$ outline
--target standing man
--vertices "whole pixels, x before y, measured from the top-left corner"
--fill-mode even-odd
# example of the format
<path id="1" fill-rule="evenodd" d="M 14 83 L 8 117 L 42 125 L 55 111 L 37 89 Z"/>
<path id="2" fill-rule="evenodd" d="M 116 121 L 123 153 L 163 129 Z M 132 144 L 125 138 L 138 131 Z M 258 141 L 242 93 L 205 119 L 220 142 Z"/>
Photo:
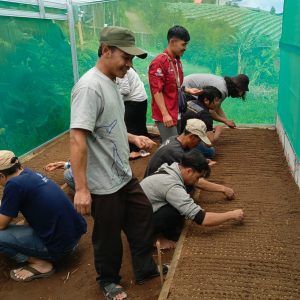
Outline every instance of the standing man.
<path id="1" fill-rule="evenodd" d="M 97 281 L 107 299 L 119 300 L 127 299 L 127 295 L 119 283 L 121 278 L 119 274 L 122 261 L 122 250 L 121 229 L 126 234 L 131 250 L 133 268 L 137 284 L 141 284 L 146 280 L 159 275 L 158 269 L 152 258 L 153 233 L 152 220 L 153 215 L 151 205 L 141 188 L 137 179 L 133 177 L 129 162 L 129 148 L 128 141 L 136 145 L 140 148 L 151 148 L 153 142 L 145 136 L 137 136 L 127 133 L 124 118 L 124 103 L 115 81 L 116 77 L 123 78 L 132 65 L 133 56 L 144 58 L 148 55 L 142 50 L 135 47 L 135 39 L 133 34 L 130 30 L 120 27 L 105 27 L 101 32 L 98 54 L 99 58 L 95 66 L 82 76 L 72 91 L 70 144 L 71 150 L 71 161 L 75 184 L 74 206 L 82 214 L 87 214 L 91 211 L 94 222 L 92 237 L 95 267 L 98 274 Z M 167 273 L 167 266 L 162 270 Z"/>
<path id="2" fill-rule="evenodd" d="M 222 96 L 220 104 L 213 110 L 209 110 L 214 120 L 221 122 L 231 128 L 236 128 L 234 121 L 228 119 L 221 106 L 222 102 L 228 97 L 245 99 L 247 90 L 249 92 L 248 84 L 249 86 L 249 79 L 247 75 L 241 74 L 232 77 L 226 76 L 224 77 L 212 74 L 192 74 L 185 77 L 183 84 L 184 85 L 189 88 L 194 88 L 201 89 L 206 86 L 212 86 L 216 88 L 221 92 Z"/>
<path id="3" fill-rule="evenodd" d="M 148 133 L 146 125 L 147 103 L 147 94 L 143 83 L 136 71 L 131 67 L 123 78 L 117 78 L 117 84 L 119 85 L 121 96 L 122 94 L 125 106 L 125 122 L 128 132 L 132 134 L 148 136 Z M 129 144 L 130 150 L 130 159 L 134 159 L 140 157 L 144 157 L 150 155 L 150 153 L 140 149 L 136 146 L 131 143 Z"/>
<path id="4" fill-rule="evenodd" d="M 177 128 L 180 129 L 180 115 L 178 102 L 179 92 L 180 89 L 187 93 L 194 95 L 198 95 L 201 91 L 197 89 L 186 88 L 182 87 L 183 77 L 183 71 L 180 58 L 184 53 L 190 38 L 188 31 L 183 27 L 177 25 L 169 29 L 167 36 L 168 42 L 168 46 L 166 50 L 155 58 L 150 64 L 148 73 L 151 93 L 152 97 L 152 116 L 158 128 L 161 137 L 162 143 L 170 137 L 178 134 Z"/>

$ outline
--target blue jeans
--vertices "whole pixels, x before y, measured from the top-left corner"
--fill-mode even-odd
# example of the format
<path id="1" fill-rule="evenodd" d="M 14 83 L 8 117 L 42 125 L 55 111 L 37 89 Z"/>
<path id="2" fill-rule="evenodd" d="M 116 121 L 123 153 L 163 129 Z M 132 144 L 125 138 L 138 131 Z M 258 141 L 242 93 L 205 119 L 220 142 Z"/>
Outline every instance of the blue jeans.
<path id="1" fill-rule="evenodd" d="M 75 191 L 75 184 L 73 175 L 71 169 L 69 168 L 64 171 L 64 180 L 70 188 L 74 191 Z"/>
<path id="2" fill-rule="evenodd" d="M 10 225 L 5 229 L 0 231 L 0 252 L 20 263 L 28 261 L 29 257 L 33 257 L 45 260 L 54 262 L 60 259 L 64 256 L 74 251 L 77 245 L 69 250 L 65 252 L 60 255 L 56 256 L 51 255 L 46 247 L 42 241 L 37 235 L 31 227 L 27 225 Z"/>
<path id="3" fill-rule="evenodd" d="M 205 158 L 212 159 L 214 158 L 215 154 L 215 148 L 213 147 L 209 147 L 207 146 L 202 142 L 196 146 L 196 150 L 197 149 L 203 154 Z"/>

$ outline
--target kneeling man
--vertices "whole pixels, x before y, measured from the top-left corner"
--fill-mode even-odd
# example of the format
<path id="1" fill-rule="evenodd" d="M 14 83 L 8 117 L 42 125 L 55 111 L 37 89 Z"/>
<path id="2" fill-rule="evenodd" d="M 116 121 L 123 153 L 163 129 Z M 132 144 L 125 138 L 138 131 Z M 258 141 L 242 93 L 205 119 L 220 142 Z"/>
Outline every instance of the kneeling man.
<path id="1" fill-rule="evenodd" d="M 76 212 L 72 204 L 60 187 L 43 175 L 26 168 L 22 167 L 14 153 L 10 151 L 0 151 L 0 184 L 4 187 L 3 196 L 0 209 L 0 252 L 6 255 L 20 263 L 27 263 L 23 267 L 10 271 L 10 277 L 17 281 L 30 281 L 34 279 L 48 277 L 54 273 L 54 264 L 66 256 L 74 252 L 78 244 L 79 239 L 86 231 L 87 226 L 83 217 Z M 19 212 L 21 212 L 29 225 L 16 225 L 10 224 L 13 218 L 17 217 Z"/>
<path id="2" fill-rule="evenodd" d="M 244 217 L 243 210 L 239 209 L 220 213 L 207 212 L 197 204 L 194 201 L 187 192 L 187 187 L 192 186 L 202 177 L 208 177 L 210 173 L 210 169 L 206 160 L 197 149 L 193 149 L 183 154 L 181 163 L 175 162 L 169 166 L 165 163 L 152 175 L 146 178 L 140 183 L 144 191 L 152 205 L 154 216 L 153 220 L 154 224 L 155 232 L 159 237 L 162 248 L 169 248 L 175 245 L 174 241 L 178 235 L 178 227 L 182 226 L 184 218 L 193 220 L 200 225 L 210 226 L 219 225 L 227 221 L 232 220 L 242 221 Z"/>

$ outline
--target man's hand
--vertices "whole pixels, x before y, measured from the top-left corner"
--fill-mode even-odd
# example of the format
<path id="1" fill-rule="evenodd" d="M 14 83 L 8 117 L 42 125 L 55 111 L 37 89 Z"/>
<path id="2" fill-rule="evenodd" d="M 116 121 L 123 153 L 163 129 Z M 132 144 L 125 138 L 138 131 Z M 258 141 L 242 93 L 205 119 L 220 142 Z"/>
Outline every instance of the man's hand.
<path id="1" fill-rule="evenodd" d="M 207 162 L 210 167 L 216 164 L 217 164 L 217 162 L 210 159 L 207 159 Z"/>
<path id="2" fill-rule="evenodd" d="M 166 115 L 164 115 L 163 118 L 163 122 L 164 126 L 168 128 L 174 126 L 173 120 L 171 116 L 168 114 Z"/>
<path id="3" fill-rule="evenodd" d="M 133 142 L 137 147 L 141 149 L 150 150 L 156 143 L 149 138 L 145 136 L 134 136 L 134 138 Z"/>
<path id="4" fill-rule="evenodd" d="M 224 194 L 228 200 L 232 200 L 236 197 L 235 196 L 234 190 L 228 187 L 225 187 L 224 185 L 223 192 Z"/>
<path id="5" fill-rule="evenodd" d="M 229 127 L 229 128 L 234 129 L 236 128 L 236 125 L 234 121 L 232 120 L 227 120 L 223 123 Z"/>
<path id="6" fill-rule="evenodd" d="M 237 221 L 243 221 L 244 217 L 244 213 L 242 209 L 235 209 L 237 210 L 233 210 L 232 213 L 232 219 L 233 219 Z"/>
<path id="7" fill-rule="evenodd" d="M 185 87 L 185 92 L 191 95 L 197 96 L 201 94 L 202 92 L 203 94 L 203 90 L 195 88 L 189 88 Z"/>
<path id="8" fill-rule="evenodd" d="M 45 170 L 50 172 L 51 171 L 61 168 L 64 168 L 65 162 L 66 161 L 60 161 L 56 162 L 47 164 L 44 168 Z"/>
<path id="9" fill-rule="evenodd" d="M 83 215 L 87 215 L 90 214 L 91 210 L 91 201 L 92 203 L 91 195 L 89 191 L 90 190 L 79 190 L 81 191 L 76 191 L 74 198 L 74 206 L 77 212 Z"/>

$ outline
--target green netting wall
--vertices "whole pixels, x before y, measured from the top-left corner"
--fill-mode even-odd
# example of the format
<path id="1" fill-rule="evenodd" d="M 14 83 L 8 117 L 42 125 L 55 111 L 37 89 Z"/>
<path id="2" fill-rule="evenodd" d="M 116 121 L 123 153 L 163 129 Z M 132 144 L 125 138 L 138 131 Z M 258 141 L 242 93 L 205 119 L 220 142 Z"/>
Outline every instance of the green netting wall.
<path id="1" fill-rule="evenodd" d="M 149 62 L 167 46 L 166 35 L 168 28 L 176 24 L 184 25 L 190 32 L 191 40 L 183 59 L 185 75 L 206 72 L 229 76 L 244 73 L 250 77 L 250 91 L 245 102 L 237 99 L 227 99 L 224 104 L 227 115 L 238 123 L 261 124 L 274 124 L 278 94 L 279 66 L 279 41 L 281 34 L 282 16 L 275 13 L 274 9 L 267 10 L 239 7 L 241 1 L 202 0 L 202 4 L 196 4 L 191 1 L 132 0 L 120 1 L 116 0 L 87 5 L 74 5 L 75 27 L 79 72 L 80 76 L 96 63 L 99 33 L 105 24 L 127 26 L 135 32 L 138 45 L 148 51 L 150 56 L 145 60 L 135 59 L 134 65 L 144 82 L 150 96 L 147 74 Z M 5 17 L 0 16 L 0 99 L 1 103 L 0 118 L 0 149 L 13 149 L 19 156 L 46 142 L 69 128 L 70 93 L 73 85 L 72 65 L 68 26 L 67 22 L 33 19 Z M 0 1 L 1 7 L 18 8 L 18 4 L 11 4 Z M 148 122 L 152 123 L 150 106 L 148 105 Z M 36 11 L 34 7 L 26 6 L 27 10 Z M 267 1 L 257 0 L 257 3 Z"/>
<path id="2" fill-rule="evenodd" d="M 128 27 L 135 32 L 139 46 L 149 51 L 148 59 L 143 60 L 135 59 L 134 65 L 144 82 L 149 96 L 150 95 L 147 74 L 148 66 L 152 59 L 167 46 L 166 34 L 168 29 L 175 24 L 183 25 L 190 31 L 191 40 L 187 50 L 183 57 L 183 63 L 185 74 L 198 73 L 212 73 L 222 75 L 235 75 L 239 73 L 246 73 L 251 79 L 250 90 L 246 102 L 236 99 L 227 99 L 224 104 L 225 110 L 229 117 L 241 124 L 274 124 L 276 112 L 278 93 L 279 67 L 279 40 L 281 35 L 282 15 L 276 14 L 274 9 L 267 10 L 239 7 L 239 1 L 223 1 L 203 0 L 201 4 L 196 4 L 189 0 L 184 1 L 136 0 L 127 0 L 106 6 L 105 12 L 110 16 L 110 20 L 106 20 L 107 25 L 119 25 Z M 97 49 L 99 24 L 93 24 L 93 15 L 103 19 L 103 12 L 98 14 L 97 10 L 102 4 L 98 4 L 98 8 L 91 6 L 79 7 L 83 15 L 81 22 L 83 33 L 83 45 L 79 51 L 83 57 L 88 50 L 91 55 Z M 80 63 L 81 73 L 93 64 L 93 59 L 89 66 Z M 151 106 L 148 105 L 148 122 L 152 124 L 151 113 Z M 264 3 L 267 1 L 261 0 L 255 3 Z"/>
<path id="3" fill-rule="evenodd" d="M 13 150 L 17 155 L 25 153 L 50 140 L 69 128 L 70 91 L 73 84 L 72 65 L 70 47 L 68 40 L 67 25 L 62 22 L 21 18 L 0 17 L 0 97 L 1 101 L 0 118 L 0 148 Z"/>
<path id="4" fill-rule="evenodd" d="M 286 0 L 284 6 L 283 28 L 280 46 L 281 51 L 280 58 L 281 62 L 279 91 L 278 114 L 291 143 L 298 158 L 300 161 L 300 1 Z"/>

